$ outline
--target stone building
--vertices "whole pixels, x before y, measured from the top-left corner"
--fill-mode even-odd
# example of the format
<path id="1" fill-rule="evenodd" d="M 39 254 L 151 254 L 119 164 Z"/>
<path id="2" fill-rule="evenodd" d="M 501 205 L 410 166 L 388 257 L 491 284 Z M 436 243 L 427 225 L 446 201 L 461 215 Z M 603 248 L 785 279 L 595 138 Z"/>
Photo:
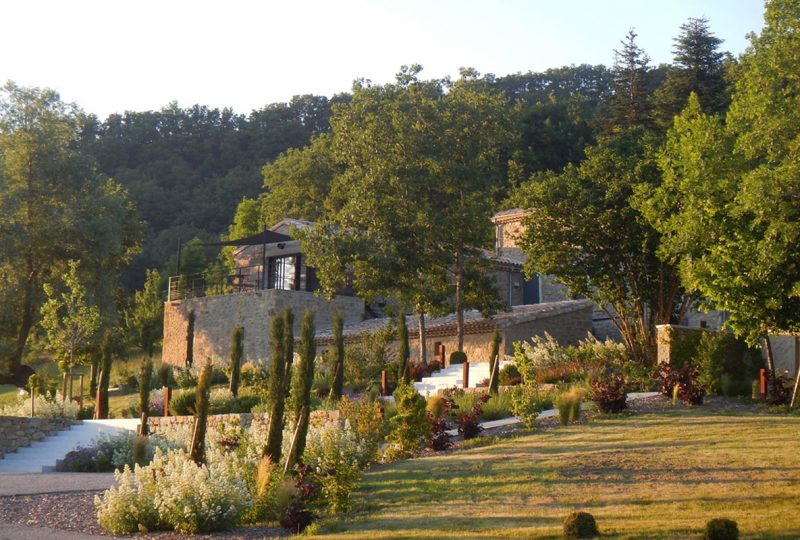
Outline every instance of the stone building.
<path id="1" fill-rule="evenodd" d="M 243 326 L 245 339 L 244 353 L 246 361 L 265 361 L 269 356 L 269 326 L 274 315 L 282 313 L 286 306 L 291 306 L 295 314 L 294 332 L 298 336 L 303 312 L 309 308 L 314 309 L 318 334 L 322 335 L 330 329 L 334 308 L 341 312 L 352 339 L 366 328 L 385 324 L 379 309 L 367 305 L 349 290 L 343 290 L 329 301 L 316 294 L 319 286 L 314 269 L 309 266 L 292 231 L 314 225 L 305 221 L 285 219 L 270 228 L 246 238 L 217 243 L 234 247 L 235 272 L 221 283 L 212 285 L 202 280 L 190 282 L 185 276 L 171 278 L 168 299 L 164 307 L 164 336 L 162 358 L 165 363 L 178 366 L 185 365 L 189 313 L 194 312 L 195 318 L 193 348 L 195 362 L 208 357 L 221 363 L 228 360 L 233 329 L 238 325 Z M 495 251 L 483 253 L 491 263 L 491 274 L 500 300 L 512 308 L 510 312 L 500 312 L 490 319 L 483 319 L 477 312 L 465 313 L 466 328 L 465 347 L 469 357 L 488 355 L 488 344 L 495 324 L 503 331 L 506 351 L 513 351 L 511 343 L 548 331 L 564 343 L 571 343 L 583 338 L 592 327 L 591 304 L 584 301 L 570 302 L 563 288 L 550 279 L 538 276 L 526 280 L 523 270 L 525 258 L 514 242 L 514 232 L 519 230 L 524 212 L 519 209 L 495 214 L 494 221 L 500 232 Z M 448 352 L 455 350 L 455 328 L 454 315 L 431 320 L 429 351 L 433 354 L 442 343 Z"/>

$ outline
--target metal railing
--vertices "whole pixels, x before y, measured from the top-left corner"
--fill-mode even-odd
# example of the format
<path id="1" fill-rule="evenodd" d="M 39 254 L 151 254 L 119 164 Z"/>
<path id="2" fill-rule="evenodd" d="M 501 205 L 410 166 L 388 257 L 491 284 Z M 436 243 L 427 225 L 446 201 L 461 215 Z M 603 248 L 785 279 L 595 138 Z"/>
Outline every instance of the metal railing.
<path id="1" fill-rule="evenodd" d="M 235 274 L 228 274 L 217 271 L 208 271 L 198 274 L 170 276 L 168 283 L 168 301 L 217 295 L 232 294 L 257 290 L 264 288 L 263 269 L 261 265 L 235 268 Z"/>

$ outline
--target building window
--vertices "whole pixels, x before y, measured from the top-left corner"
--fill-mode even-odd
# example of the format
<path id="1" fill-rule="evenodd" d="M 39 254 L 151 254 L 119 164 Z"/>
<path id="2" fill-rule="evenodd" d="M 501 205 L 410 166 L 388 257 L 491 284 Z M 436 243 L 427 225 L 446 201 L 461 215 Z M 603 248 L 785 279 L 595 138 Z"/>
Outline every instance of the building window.
<path id="1" fill-rule="evenodd" d="M 267 288 L 272 289 L 295 290 L 297 256 L 287 256 L 271 258 L 269 262 L 269 266 L 268 283 Z"/>

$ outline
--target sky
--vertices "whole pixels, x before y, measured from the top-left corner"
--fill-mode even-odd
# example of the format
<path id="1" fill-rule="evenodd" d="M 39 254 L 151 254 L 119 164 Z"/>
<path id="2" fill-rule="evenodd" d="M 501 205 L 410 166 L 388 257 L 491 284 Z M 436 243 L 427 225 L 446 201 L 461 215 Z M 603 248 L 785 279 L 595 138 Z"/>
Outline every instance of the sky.
<path id="1" fill-rule="evenodd" d="M 63 98 L 104 119 L 110 113 L 159 109 L 174 100 L 183 108 L 197 103 L 214 107 L 231 107 L 240 114 L 302 94 L 330 95 L 351 90 L 353 79 L 366 78 L 378 84 L 392 82 L 401 65 L 422 64 L 424 78 L 456 76 L 462 66 L 499 76 L 581 63 L 613 65 L 614 53 L 630 28 L 636 28 L 639 43 L 655 64 L 671 62 L 673 39 L 689 17 L 708 17 L 712 32 L 724 41 L 721 48 L 738 56 L 748 47 L 747 32 L 759 32 L 763 25 L 763 0 L 338 0 L 316 1 L 230 0 L 213 2 L 202 0 L 11 0 L 4 4 L 0 27 L 0 83 L 11 80 L 21 85 L 57 89 Z"/>

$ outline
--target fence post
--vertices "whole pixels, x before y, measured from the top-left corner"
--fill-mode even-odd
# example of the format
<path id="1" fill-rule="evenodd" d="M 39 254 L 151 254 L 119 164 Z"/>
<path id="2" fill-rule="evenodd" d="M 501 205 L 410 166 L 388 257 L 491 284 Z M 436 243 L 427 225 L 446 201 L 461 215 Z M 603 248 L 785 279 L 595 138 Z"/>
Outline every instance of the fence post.
<path id="1" fill-rule="evenodd" d="M 463 363 L 462 370 L 463 388 L 468 388 L 469 386 L 469 363 L 470 362 L 466 361 Z"/>
<path id="2" fill-rule="evenodd" d="M 760 371 L 760 395 L 762 400 L 766 400 L 767 394 L 767 370 L 763 368 Z"/>
<path id="3" fill-rule="evenodd" d="M 163 416 L 168 417 L 169 415 L 169 405 L 171 397 L 171 389 L 168 385 L 164 387 L 164 399 Z"/>
<path id="4" fill-rule="evenodd" d="M 387 374 L 386 370 L 382 370 L 381 375 L 381 395 L 384 396 L 388 395 L 388 387 Z"/>
<path id="5" fill-rule="evenodd" d="M 98 384 L 98 388 L 96 392 L 95 413 L 95 419 L 97 420 L 101 419 L 101 395 L 102 391 Z"/>

